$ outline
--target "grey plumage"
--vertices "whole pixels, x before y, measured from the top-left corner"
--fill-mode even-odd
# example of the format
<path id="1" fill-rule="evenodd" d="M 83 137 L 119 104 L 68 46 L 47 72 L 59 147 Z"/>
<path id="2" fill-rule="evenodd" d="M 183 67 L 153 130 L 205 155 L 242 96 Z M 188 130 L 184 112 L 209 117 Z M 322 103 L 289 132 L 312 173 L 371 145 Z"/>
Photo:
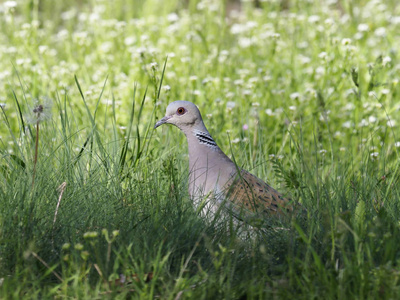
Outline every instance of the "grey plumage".
<path id="1" fill-rule="evenodd" d="M 165 117 L 156 123 L 155 128 L 165 124 L 175 125 L 185 134 L 188 142 L 189 158 L 189 193 L 196 206 L 202 205 L 204 199 L 207 200 L 203 208 L 204 215 L 210 212 L 214 214 L 222 207 L 229 209 L 236 218 L 242 219 L 273 215 L 283 215 L 294 210 L 291 203 L 278 192 L 263 181 L 245 170 L 240 170 L 234 163 L 218 146 L 205 127 L 199 110 L 193 103 L 186 101 L 176 101 L 168 104 Z"/>

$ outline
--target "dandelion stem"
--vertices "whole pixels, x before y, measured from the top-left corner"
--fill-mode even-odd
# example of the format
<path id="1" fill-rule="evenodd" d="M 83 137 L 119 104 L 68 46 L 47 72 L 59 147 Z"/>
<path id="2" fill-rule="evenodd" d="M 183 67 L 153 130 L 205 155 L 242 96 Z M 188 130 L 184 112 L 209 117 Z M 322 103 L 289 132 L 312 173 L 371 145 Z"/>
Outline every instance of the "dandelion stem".
<path id="1" fill-rule="evenodd" d="M 38 151 L 39 135 L 39 125 L 40 121 L 38 120 L 36 123 L 36 131 L 35 148 L 34 163 L 33 174 L 32 183 L 32 187 L 34 186 L 36 170 L 36 167 L 38 155 Z"/>

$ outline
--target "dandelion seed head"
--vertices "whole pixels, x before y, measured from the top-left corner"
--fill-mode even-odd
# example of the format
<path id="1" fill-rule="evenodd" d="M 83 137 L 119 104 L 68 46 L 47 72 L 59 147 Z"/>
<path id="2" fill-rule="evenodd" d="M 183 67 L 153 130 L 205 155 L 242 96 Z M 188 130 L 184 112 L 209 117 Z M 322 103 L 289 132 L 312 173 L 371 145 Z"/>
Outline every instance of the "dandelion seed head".
<path id="1" fill-rule="evenodd" d="M 28 124 L 34 124 L 45 121 L 51 118 L 52 114 L 51 110 L 52 108 L 52 104 L 53 104 L 51 99 L 47 97 L 40 97 L 40 99 L 34 99 L 33 102 L 33 106 L 29 108 L 29 111 L 26 117 L 26 120 Z"/>

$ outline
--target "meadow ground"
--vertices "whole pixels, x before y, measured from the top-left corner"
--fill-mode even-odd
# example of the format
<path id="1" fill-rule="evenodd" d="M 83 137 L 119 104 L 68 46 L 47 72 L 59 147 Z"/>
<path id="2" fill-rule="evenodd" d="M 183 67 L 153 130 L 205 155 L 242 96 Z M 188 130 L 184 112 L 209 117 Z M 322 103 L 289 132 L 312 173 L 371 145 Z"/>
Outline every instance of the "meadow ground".
<path id="1" fill-rule="evenodd" d="M 400 84 L 400 6 L 396 0 L 346 1 L 277 0 L 252 2 L 155 0 L 143 1 L 81 1 L 21 0 L 1 2 L 0 11 L 0 297 L 9 299 L 88 298 L 235 299 L 239 298 L 396 299 L 400 297 L 400 159 Z M 205 222 L 193 208 L 187 194 L 188 159 L 185 136 L 175 128 L 165 126 L 153 132 L 154 122 L 162 117 L 168 102 L 184 98 L 197 104 L 211 133 L 224 151 L 234 156 L 240 165 L 298 201 L 307 209 L 307 217 L 282 224 L 287 230 L 264 227 L 262 233 L 249 240 L 238 238 L 233 222 Z"/>

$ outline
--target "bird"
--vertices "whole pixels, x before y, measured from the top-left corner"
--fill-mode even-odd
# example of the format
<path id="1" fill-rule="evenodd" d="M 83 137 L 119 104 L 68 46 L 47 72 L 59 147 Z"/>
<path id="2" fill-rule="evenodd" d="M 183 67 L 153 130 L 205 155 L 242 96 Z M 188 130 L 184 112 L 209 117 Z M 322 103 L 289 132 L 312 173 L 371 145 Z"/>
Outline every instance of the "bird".
<path id="1" fill-rule="evenodd" d="M 262 180 L 249 172 L 237 166 L 220 148 L 210 134 L 205 125 L 198 107 L 190 101 L 173 101 L 167 106 L 165 116 L 155 123 L 154 130 L 165 123 L 178 127 L 186 136 L 188 144 L 189 160 L 189 180 L 188 185 L 189 195 L 196 207 L 200 209 L 203 216 L 209 215 L 216 216 L 222 209 L 229 214 L 233 215 L 237 220 L 247 222 L 251 224 L 259 221 L 269 216 L 283 217 L 294 211 L 291 199 L 286 198 L 280 193 Z"/>

